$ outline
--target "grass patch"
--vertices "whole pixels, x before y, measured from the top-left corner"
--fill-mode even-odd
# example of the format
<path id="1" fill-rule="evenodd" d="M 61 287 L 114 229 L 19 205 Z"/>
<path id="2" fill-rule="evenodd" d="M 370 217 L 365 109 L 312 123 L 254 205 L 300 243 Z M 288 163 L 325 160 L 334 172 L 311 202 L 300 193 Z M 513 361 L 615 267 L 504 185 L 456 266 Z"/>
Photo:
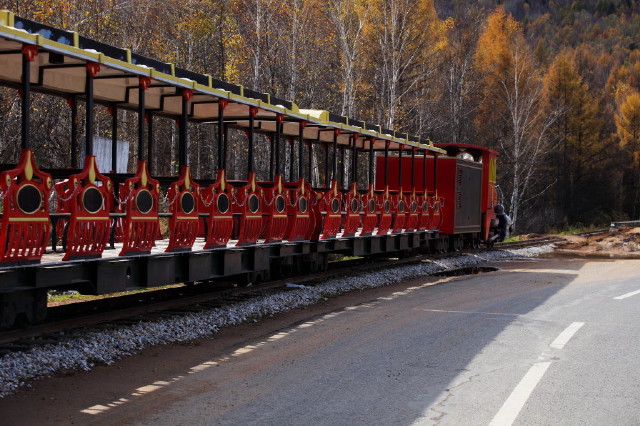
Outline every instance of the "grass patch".
<path id="1" fill-rule="evenodd" d="M 588 225 L 578 224 L 560 229 L 551 229 L 548 234 L 557 235 L 569 235 L 597 231 L 607 228 L 608 230 L 608 225 L 603 225 L 599 226 L 595 225 Z"/>
<path id="2" fill-rule="evenodd" d="M 123 292 L 111 293 L 103 295 L 87 295 L 81 294 L 76 291 L 62 290 L 49 290 L 48 295 L 47 302 L 49 306 L 55 306 L 79 302 L 83 302 L 113 297 L 117 297 L 128 294 L 142 293 L 170 288 L 183 286 L 185 284 L 172 284 L 174 285 L 169 285 L 154 287 L 135 289 Z"/>

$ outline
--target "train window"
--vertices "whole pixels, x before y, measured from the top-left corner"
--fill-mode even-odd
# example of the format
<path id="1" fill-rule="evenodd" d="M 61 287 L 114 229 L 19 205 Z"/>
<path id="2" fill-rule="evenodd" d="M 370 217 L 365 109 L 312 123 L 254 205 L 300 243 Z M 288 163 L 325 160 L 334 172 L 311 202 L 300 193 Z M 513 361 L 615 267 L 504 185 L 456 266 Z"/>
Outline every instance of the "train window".
<path id="1" fill-rule="evenodd" d="M 41 206 L 42 202 L 42 196 L 40 192 L 34 185 L 30 184 L 25 184 L 18 190 L 16 196 L 16 200 L 18 207 L 23 213 L 28 214 L 32 214 L 39 210 Z"/>
<path id="2" fill-rule="evenodd" d="M 190 192 L 183 192 L 180 199 L 180 206 L 183 212 L 183 213 L 188 214 L 192 213 L 195 207 L 195 200 L 193 196 Z"/>
<path id="3" fill-rule="evenodd" d="M 386 213 L 389 213 L 390 209 L 390 202 L 387 200 L 385 200 L 383 205 L 385 214 Z"/>
<path id="4" fill-rule="evenodd" d="M 82 197 L 82 204 L 84 209 L 89 213 L 94 214 L 98 212 L 102 208 L 103 204 L 103 199 L 102 195 L 99 190 L 95 187 L 89 187 L 84 190 Z"/>
<path id="5" fill-rule="evenodd" d="M 368 209 L 370 213 L 373 213 L 375 210 L 375 204 L 374 200 L 370 199 L 369 201 L 368 199 Z"/>
<path id="6" fill-rule="evenodd" d="M 333 213 L 337 213 L 339 210 L 339 203 L 338 199 L 334 198 L 331 202 L 331 209 Z"/>
<path id="7" fill-rule="evenodd" d="M 223 193 L 222 193 L 218 195 L 217 202 L 217 206 L 218 212 L 222 214 L 226 213 L 229 209 L 229 199 L 227 195 Z"/>
<path id="8" fill-rule="evenodd" d="M 249 209 L 251 213 L 256 213 L 259 209 L 259 205 L 260 205 L 258 197 L 254 194 L 252 194 L 249 198 L 248 203 L 249 201 Z"/>
<path id="9" fill-rule="evenodd" d="M 279 195 L 276 198 L 275 203 L 275 207 L 278 213 L 282 213 L 284 211 L 285 207 L 285 200 L 283 196 Z"/>
<path id="10" fill-rule="evenodd" d="M 145 214 L 150 212 L 153 206 L 153 198 L 149 191 L 144 188 L 137 193 L 136 198 L 136 207 L 140 213 Z"/>
<path id="11" fill-rule="evenodd" d="M 398 211 L 402 213 L 403 211 L 404 213 L 405 205 L 404 201 L 400 201 L 398 204 Z"/>
<path id="12" fill-rule="evenodd" d="M 298 203 L 299 211 L 302 213 L 306 213 L 307 209 L 307 202 L 306 198 L 300 198 L 299 202 Z"/>
<path id="13" fill-rule="evenodd" d="M 358 202 L 356 199 L 352 199 L 350 205 L 351 203 L 351 209 L 353 213 L 359 212 L 358 211 L 359 209 Z"/>
<path id="14" fill-rule="evenodd" d="M 474 161 L 474 159 L 473 155 L 468 152 L 464 151 L 460 151 L 456 156 L 457 158 L 469 161 Z"/>

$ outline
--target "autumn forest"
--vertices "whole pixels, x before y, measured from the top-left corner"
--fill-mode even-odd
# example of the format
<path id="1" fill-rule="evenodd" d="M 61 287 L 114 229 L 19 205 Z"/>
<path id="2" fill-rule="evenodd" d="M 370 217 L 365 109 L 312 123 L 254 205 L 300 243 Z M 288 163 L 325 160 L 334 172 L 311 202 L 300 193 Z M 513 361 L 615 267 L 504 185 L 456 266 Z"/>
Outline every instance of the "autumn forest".
<path id="1" fill-rule="evenodd" d="M 499 151 L 500 197 L 521 232 L 540 232 L 582 225 L 603 225 L 610 221 L 640 218 L 640 0 L 477 0 L 75 0 L 0 0 L 0 6 L 26 18 L 71 31 L 150 57 L 295 102 L 301 108 L 323 109 L 439 142 L 475 143 Z M 41 167 L 68 167 L 69 137 L 69 111 L 64 100 L 38 95 L 33 100 L 32 138 Z M 0 163 L 16 162 L 20 132 L 20 98 L 14 89 L 0 89 Z M 207 178 L 213 176 L 215 126 L 206 124 L 190 128 L 191 160 L 196 177 Z M 176 128 L 166 120 L 155 125 L 156 158 L 175 158 Z M 133 114 L 122 110 L 122 139 L 135 141 L 137 120 Z M 96 136 L 110 137 L 110 121 L 107 111 L 96 112 Z M 241 138 L 237 137 L 232 165 L 240 174 L 244 163 Z M 165 176 L 176 172 L 176 165 L 160 161 L 153 168 Z M 262 160 L 258 144 L 257 167 Z"/>

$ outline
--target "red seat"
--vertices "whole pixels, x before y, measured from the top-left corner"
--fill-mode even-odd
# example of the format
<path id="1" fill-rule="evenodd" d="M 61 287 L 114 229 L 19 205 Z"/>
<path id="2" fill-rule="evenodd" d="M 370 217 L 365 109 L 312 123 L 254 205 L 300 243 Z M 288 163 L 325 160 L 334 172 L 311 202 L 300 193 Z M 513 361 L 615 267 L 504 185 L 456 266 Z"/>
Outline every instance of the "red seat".
<path id="1" fill-rule="evenodd" d="M 119 256 L 135 254 L 149 254 L 154 244 L 159 231 L 158 210 L 159 182 L 149 176 L 146 161 L 138 161 L 137 174 L 126 180 L 121 188 L 119 203 L 123 205 L 125 216 L 123 223 L 123 246 Z"/>
<path id="2" fill-rule="evenodd" d="M 356 183 L 352 181 L 349 191 L 345 194 L 344 203 L 346 213 L 344 219 L 344 226 L 342 236 L 347 237 L 354 236 L 360 226 L 361 220 L 361 211 L 362 203 L 360 195 L 357 191 Z"/>
<path id="3" fill-rule="evenodd" d="M 394 217 L 392 231 L 392 233 L 400 233 L 404 231 L 405 226 L 407 206 L 406 198 L 403 191 L 401 187 L 398 193 L 392 196 L 393 201 Z"/>
<path id="4" fill-rule="evenodd" d="M 167 195 L 169 200 L 169 210 L 171 214 L 169 218 L 169 227 L 170 231 L 169 242 L 165 252 L 190 250 L 194 243 L 197 236 L 199 216 L 196 201 L 200 196 L 200 186 L 192 180 L 190 174 L 190 167 L 182 165 L 181 168 L 179 179 L 170 185 Z"/>
<path id="5" fill-rule="evenodd" d="M 68 212 L 70 215 L 62 234 L 65 253 L 63 260 L 100 258 L 109 238 L 112 184 L 110 179 L 100 174 L 95 163 L 95 156 L 86 156 L 83 170 L 79 173 L 71 176 L 66 180 L 55 185 L 55 190 L 60 201 L 57 208 L 57 212 Z"/>
<path id="6" fill-rule="evenodd" d="M 418 230 L 429 230 L 430 228 L 432 216 L 432 212 L 429 205 L 429 197 L 427 194 L 426 189 L 424 194 L 420 196 L 419 207 Z"/>
<path id="7" fill-rule="evenodd" d="M 386 186 L 383 194 L 377 196 L 377 207 L 379 216 L 378 227 L 376 235 L 382 235 L 387 234 L 391 225 L 393 208 L 392 202 L 394 201 L 392 196 L 389 191 L 389 187 Z"/>
<path id="8" fill-rule="evenodd" d="M 370 184 L 367 194 L 363 195 L 362 199 L 363 207 L 364 212 L 362 218 L 362 228 L 359 235 L 364 236 L 371 235 L 377 224 L 378 217 L 377 213 L 378 209 L 378 198 L 374 191 L 374 187 L 373 184 Z"/>
<path id="9" fill-rule="evenodd" d="M 441 226 L 444 219 L 442 209 L 444 206 L 444 198 L 440 197 L 436 194 L 432 198 L 432 213 L 431 230 L 439 230 Z"/>
<path id="10" fill-rule="evenodd" d="M 340 230 L 341 224 L 341 214 L 342 194 L 339 192 L 336 180 L 331 180 L 330 189 L 322 194 L 320 199 L 318 208 L 324 215 L 319 215 L 322 219 L 322 228 L 320 237 L 321 239 L 334 238 Z"/>
<path id="11" fill-rule="evenodd" d="M 288 208 L 289 221 L 286 234 L 285 239 L 290 241 L 305 240 L 311 239 L 314 229 L 315 220 L 311 210 L 316 203 L 316 197 L 309 184 L 305 182 L 304 178 L 300 178 L 299 181 L 294 188 L 290 189 L 291 199 L 293 201 Z"/>
<path id="12" fill-rule="evenodd" d="M 238 241 L 237 246 L 256 243 L 261 233 L 263 225 L 262 210 L 263 212 L 263 204 L 262 189 L 257 186 L 255 178 L 255 172 L 250 172 L 247 184 L 241 187 L 236 189 L 234 208 L 236 212 L 241 214 L 239 222 Z"/>
<path id="13" fill-rule="evenodd" d="M 204 204 L 203 211 L 209 214 L 206 220 L 205 249 L 217 247 L 225 247 L 230 239 L 233 227 L 232 189 L 226 180 L 224 168 L 217 171 L 217 177 L 215 182 L 207 188 L 201 192 L 201 200 Z"/>
<path id="14" fill-rule="evenodd" d="M 288 194 L 283 184 L 282 175 L 277 175 L 274 184 L 269 188 L 264 188 L 265 196 L 265 201 L 264 212 L 268 215 L 264 218 L 265 224 L 263 232 L 266 243 L 282 241 L 286 233 L 289 219 L 287 213 L 287 206 L 290 202 Z"/>
<path id="15" fill-rule="evenodd" d="M 0 199 L 3 205 L 0 229 L 0 263 L 38 263 L 41 259 L 48 241 L 50 228 L 49 209 L 49 195 L 52 185 L 51 175 L 41 171 L 36 167 L 31 150 L 23 149 L 17 167 L 0 173 Z"/>
<path id="16" fill-rule="evenodd" d="M 419 213 L 419 198 L 416 194 L 414 189 L 411 195 L 407 197 L 407 209 L 405 223 L 405 232 L 409 232 L 416 231 L 418 227 Z"/>

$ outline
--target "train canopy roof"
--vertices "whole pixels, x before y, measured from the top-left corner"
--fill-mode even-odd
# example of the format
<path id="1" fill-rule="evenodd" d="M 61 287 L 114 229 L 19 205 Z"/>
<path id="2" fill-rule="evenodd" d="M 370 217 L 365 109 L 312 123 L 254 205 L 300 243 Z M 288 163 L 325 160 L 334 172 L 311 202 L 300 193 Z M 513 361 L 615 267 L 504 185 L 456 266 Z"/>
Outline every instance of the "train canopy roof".
<path id="1" fill-rule="evenodd" d="M 446 152 L 430 143 L 424 143 L 418 138 L 321 110 L 300 109 L 294 103 L 216 79 L 206 74 L 200 74 L 140 55 L 84 37 L 75 32 L 61 30 L 19 17 L 8 11 L 0 11 L 0 80 L 18 89 L 21 80 L 22 50 L 24 46 L 36 46 L 38 53 L 30 64 L 32 90 L 64 97 L 84 98 L 88 67 L 94 74 L 94 102 L 106 105 L 116 105 L 120 108 L 137 110 L 141 81 L 145 81 L 145 110 L 159 116 L 174 118 L 181 116 L 183 95 L 188 92 L 189 120 L 195 122 L 217 122 L 220 100 L 229 102 L 224 111 L 224 122 L 239 128 L 249 128 L 250 113 L 254 113 L 254 130 L 271 133 L 275 132 L 278 116 L 283 119 L 283 136 L 299 137 L 300 122 L 305 122 L 303 133 L 305 139 L 332 144 L 335 134 L 339 145 L 351 145 L 355 135 L 357 147 L 365 150 L 374 149 L 409 150 L 414 148 L 440 153 Z"/>

